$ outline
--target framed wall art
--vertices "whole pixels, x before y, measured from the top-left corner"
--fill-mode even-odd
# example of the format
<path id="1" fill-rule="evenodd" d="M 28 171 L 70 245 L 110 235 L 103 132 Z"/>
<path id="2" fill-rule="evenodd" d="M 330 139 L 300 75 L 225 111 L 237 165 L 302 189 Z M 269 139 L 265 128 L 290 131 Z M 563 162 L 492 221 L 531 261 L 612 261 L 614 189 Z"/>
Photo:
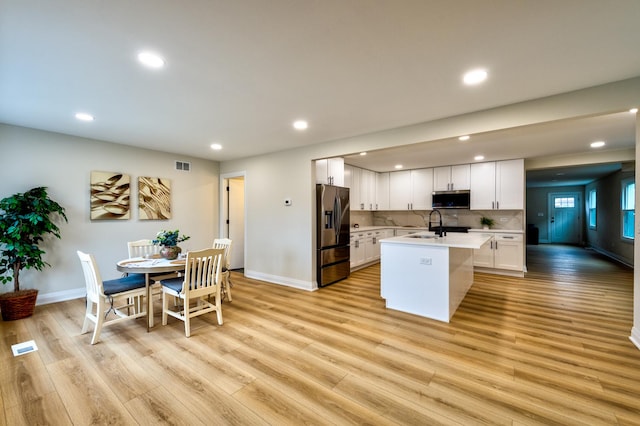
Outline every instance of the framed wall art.
<path id="1" fill-rule="evenodd" d="M 169 179 L 150 177 L 138 177 L 138 207 L 140 220 L 162 220 L 171 219 L 171 183 Z"/>
<path id="2" fill-rule="evenodd" d="M 123 220 L 130 219 L 130 176 L 126 174 L 115 172 L 110 172 L 92 171 L 90 178 L 90 220 Z"/>

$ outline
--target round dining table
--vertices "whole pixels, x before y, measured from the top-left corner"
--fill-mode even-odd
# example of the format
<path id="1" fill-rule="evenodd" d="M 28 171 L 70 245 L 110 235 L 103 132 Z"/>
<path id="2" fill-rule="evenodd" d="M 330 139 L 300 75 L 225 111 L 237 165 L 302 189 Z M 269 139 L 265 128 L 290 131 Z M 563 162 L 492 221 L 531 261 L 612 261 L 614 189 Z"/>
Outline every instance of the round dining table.
<path id="1" fill-rule="evenodd" d="M 147 331 L 154 326 L 153 303 L 151 296 L 151 287 L 150 282 L 153 275 L 164 273 L 180 272 L 185 270 L 186 259 L 180 259 L 170 260 L 162 258 L 148 258 L 138 257 L 118 261 L 116 267 L 118 271 L 130 274 L 145 274 L 145 284 L 147 295 Z"/>

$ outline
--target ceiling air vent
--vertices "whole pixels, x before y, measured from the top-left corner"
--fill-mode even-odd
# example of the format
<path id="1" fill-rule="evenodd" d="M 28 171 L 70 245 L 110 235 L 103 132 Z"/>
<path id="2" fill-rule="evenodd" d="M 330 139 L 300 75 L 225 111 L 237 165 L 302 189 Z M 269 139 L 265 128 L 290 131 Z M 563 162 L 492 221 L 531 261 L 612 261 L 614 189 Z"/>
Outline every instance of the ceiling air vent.
<path id="1" fill-rule="evenodd" d="M 175 164 L 176 170 L 183 171 L 187 171 L 187 172 L 191 170 L 191 166 L 190 162 L 188 162 L 176 161 Z"/>

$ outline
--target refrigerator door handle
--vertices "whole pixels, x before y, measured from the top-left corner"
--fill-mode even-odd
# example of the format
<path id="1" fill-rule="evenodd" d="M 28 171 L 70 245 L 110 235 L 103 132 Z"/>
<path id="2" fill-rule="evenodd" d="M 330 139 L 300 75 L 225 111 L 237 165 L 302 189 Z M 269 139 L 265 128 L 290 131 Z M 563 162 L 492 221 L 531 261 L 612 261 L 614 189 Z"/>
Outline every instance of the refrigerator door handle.
<path id="1" fill-rule="evenodd" d="M 340 244 L 339 238 L 340 234 L 341 226 L 341 202 L 339 197 L 334 198 L 334 206 L 335 228 L 334 230 L 336 238 L 336 244 Z"/>

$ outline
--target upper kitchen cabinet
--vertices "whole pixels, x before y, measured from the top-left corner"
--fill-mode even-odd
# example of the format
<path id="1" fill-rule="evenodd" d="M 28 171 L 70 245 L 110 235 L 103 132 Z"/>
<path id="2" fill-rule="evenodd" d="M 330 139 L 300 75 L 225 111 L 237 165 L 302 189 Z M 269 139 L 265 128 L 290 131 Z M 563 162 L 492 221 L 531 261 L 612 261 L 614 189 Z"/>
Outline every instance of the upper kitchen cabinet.
<path id="1" fill-rule="evenodd" d="M 390 210 L 411 210 L 411 174 L 409 170 L 403 171 L 390 172 L 389 185 L 390 190 L 389 203 Z"/>
<path id="2" fill-rule="evenodd" d="M 407 171 L 390 172 L 389 177 L 389 210 L 429 210 L 432 208 L 431 199 L 433 188 L 433 169 L 430 168 L 426 169 L 419 169 Z"/>
<path id="3" fill-rule="evenodd" d="M 442 167 L 437 167 L 433 169 L 433 191 L 470 190 L 470 164 L 465 164 L 463 165 L 448 166 Z"/>
<path id="4" fill-rule="evenodd" d="M 344 165 L 344 186 L 350 188 L 350 211 L 360 210 L 360 173 L 361 169 L 350 165 Z"/>
<path id="5" fill-rule="evenodd" d="M 325 159 L 316 160 L 316 183 L 321 184 L 326 184 L 338 186 L 345 186 L 344 177 L 344 158 L 329 158 Z"/>
<path id="6" fill-rule="evenodd" d="M 472 210 L 520 210 L 524 209 L 524 186 L 525 176 L 523 159 L 471 164 L 471 181 L 470 206 Z"/>
<path id="7" fill-rule="evenodd" d="M 360 169 L 360 198 L 361 210 L 366 210 L 368 211 L 375 210 L 376 198 L 376 173 L 372 171 L 364 169 Z"/>
<path id="8" fill-rule="evenodd" d="M 390 210 L 389 196 L 390 198 L 390 172 L 384 172 L 382 173 L 376 173 L 376 195 L 375 210 Z"/>
<path id="9" fill-rule="evenodd" d="M 377 177 L 375 172 L 349 165 L 344 165 L 344 186 L 350 187 L 350 211 L 358 210 L 365 211 L 375 210 L 377 196 L 376 192 L 377 184 Z"/>

